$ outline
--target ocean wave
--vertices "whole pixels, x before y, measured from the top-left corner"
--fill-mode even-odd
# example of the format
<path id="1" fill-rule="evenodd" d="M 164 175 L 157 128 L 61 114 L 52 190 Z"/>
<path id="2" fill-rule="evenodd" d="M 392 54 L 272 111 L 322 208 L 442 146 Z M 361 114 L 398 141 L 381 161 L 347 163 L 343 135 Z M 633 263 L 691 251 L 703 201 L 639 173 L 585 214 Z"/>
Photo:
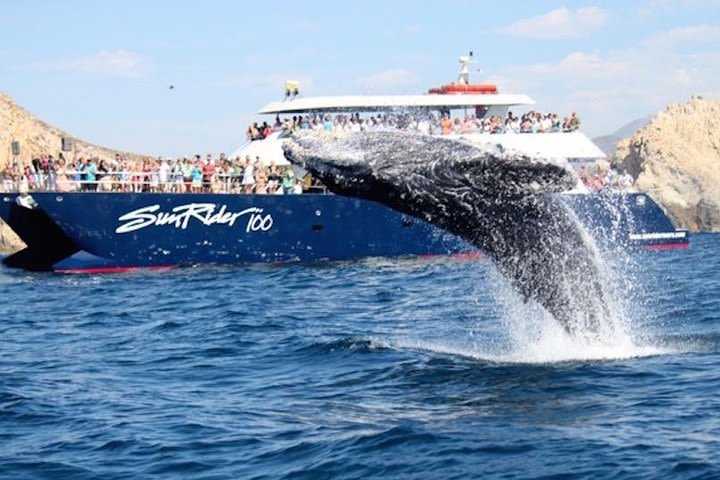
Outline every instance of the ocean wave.
<path id="1" fill-rule="evenodd" d="M 719 473 L 714 455 L 720 444 L 714 426 L 720 424 L 720 377 L 716 374 L 720 355 L 719 280 L 720 236 L 693 236 L 689 251 L 640 253 L 629 299 L 637 308 L 628 310 L 623 335 L 591 343 L 574 339 L 534 310 L 504 310 L 489 262 L 387 260 L 265 267 L 203 268 L 125 276 L 60 276 L 11 273 L 0 281 L 0 420 L 0 478 L 428 478 L 639 477 L 713 478 Z"/>

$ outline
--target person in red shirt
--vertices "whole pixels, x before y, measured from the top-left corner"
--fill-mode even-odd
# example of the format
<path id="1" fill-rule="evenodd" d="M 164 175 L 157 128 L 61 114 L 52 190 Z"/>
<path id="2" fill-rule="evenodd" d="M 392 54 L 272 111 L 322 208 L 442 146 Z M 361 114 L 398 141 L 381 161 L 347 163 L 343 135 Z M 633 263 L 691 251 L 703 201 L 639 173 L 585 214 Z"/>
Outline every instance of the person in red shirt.
<path id="1" fill-rule="evenodd" d="M 203 185 L 203 190 L 210 193 L 211 189 L 212 178 L 215 172 L 215 165 L 210 155 L 208 155 L 208 161 L 203 163 L 202 167 Z"/>

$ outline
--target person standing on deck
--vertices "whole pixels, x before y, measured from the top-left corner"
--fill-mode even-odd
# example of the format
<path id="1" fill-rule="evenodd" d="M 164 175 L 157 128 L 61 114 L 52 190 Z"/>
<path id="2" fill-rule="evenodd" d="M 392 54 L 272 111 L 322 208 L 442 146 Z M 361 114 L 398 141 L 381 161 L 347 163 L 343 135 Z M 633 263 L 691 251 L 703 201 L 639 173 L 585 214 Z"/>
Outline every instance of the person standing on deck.
<path id="1" fill-rule="evenodd" d="M 443 117 L 440 122 L 441 132 L 442 135 L 448 135 L 452 133 L 453 131 L 453 125 L 452 121 L 447 114 L 444 114 Z"/>
<path id="2" fill-rule="evenodd" d="M 248 194 L 252 193 L 256 183 L 255 178 L 255 166 L 250 157 L 247 155 L 245 165 L 243 173 L 243 178 L 242 182 L 244 189 L 244 193 Z"/>
<path id="3" fill-rule="evenodd" d="M 86 165 L 81 169 L 84 173 L 85 178 L 84 179 L 83 190 L 91 191 L 95 191 L 97 189 L 96 176 L 97 168 L 94 163 L 93 159 L 88 159 Z"/>
<path id="4" fill-rule="evenodd" d="M 282 180 L 282 185 L 283 193 L 288 194 L 293 193 L 293 188 L 295 184 L 295 176 L 292 169 L 289 165 L 283 173 Z"/>

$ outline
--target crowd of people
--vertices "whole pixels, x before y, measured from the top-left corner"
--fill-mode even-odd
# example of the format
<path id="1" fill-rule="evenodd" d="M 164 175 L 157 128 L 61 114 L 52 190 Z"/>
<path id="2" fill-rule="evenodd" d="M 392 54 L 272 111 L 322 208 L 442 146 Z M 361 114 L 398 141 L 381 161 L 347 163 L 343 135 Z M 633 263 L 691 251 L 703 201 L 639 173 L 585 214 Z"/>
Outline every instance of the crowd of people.
<path id="1" fill-rule="evenodd" d="M 578 171 L 578 176 L 584 185 L 592 192 L 596 193 L 606 191 L 621 192 L 625 192 L 634 184 L 634 180 L 627 170 L 623 169 L 622 173 L 612 168 L 608 161 L 601 160 L 581 167 Z"/>
<path id="2" fill-rule="evenodd" d="M 155 159 L 131 160 L 118 154 L 111 160 L 91 158 L 69 161 L 61 153 L 56 157 L 44 155 L 25 165 L 18 162 L 5 168 L 0 174 L 3 191 L 79 191 L 163 192 L 172 193 L 190 192 L 279 194 L 300 193 L 322 189 L 310 175 L 298 178 L 291 166 L 279 166 L 272 162 L 267 165 L 258 157 L 229 158 L 222 154 L 216 159 L 210 153 L 203 159 L 200 155 L 173 160 L 159 158 Z"/>
<path id="3" fill-rule="evenodd" d="M 408 113 L 392 114 L 380 114 L 363 117 L 358 113 L 331 115 L 317 115 L 294 116 L 281 121 L 278 116 L 272 125 L 267 122 L 256 122 L 249 126 L 245 134 L 249 141 L 260 140 L 268 137 L 274 133 L 283 131 L 312 130 L 330 132 L 337 131 L 346 132 L 379 131 L 395 129 L 433 135 L 438 134 L 442 135 L 484 133 L 492 134 L 507 133 L 533 133 L 570 132 L 578 130 L 580 126 L 580 118 L 575 112 L 561 120 L 556 113 L 543 113 L 531 111 L 518 116 L 509 111 L 505 118 L 498 116 L 485 116 L 485 111 L 477 111 L 461 117 L 452 118 L 448 111 L 437 116 L 431 113 L 420 115 L 413 115 Z"/>
<path id="4" fill-rule="evenodd" d="M 208 153 L 204 159 L 199 155 L 172 160 L 163 158 L 134 160 L 116 153 L 115 159 L 79 158 L 70 161 L 60 152 L 57 157 L 44 155 L 25 164 L 16 161 L 0 172 L 1 188 L 4 192 L 23 191 L 79 191 L 163 192 L 172 193 L 191 192 L 280 194 L 301 193 L 309 191 L 324 191 L 324 187 L 308 174 L 298 179 L 292 166 L 277 166 L 273 160 L 267 164 L 258 157 L 229 158 L 223 153 L 217 159 Z M 574 112 L 561 122 L 557 114 L 531 111 L 517 117 L 510 111 L 504 119 L 498 116 L 486 116 L 479 111 L 460 118 L 451 118 L 448 111 L 439 115 L 379 114 L 361 118 L 360 113 L 331 115 L 295 116 L 282 121 L 277 116 L 273 125 L 266 123 L 249 125 L 247 132 L 248 139 L 252 141 L 266 138 L 276 132 L 310 129 L 320 132 L 386 131 L 396 129 L 442 135 L 477 133 L 519 133 L 572 132 L 580 127 L 580 119 Z M 607 162 L 597 162 L 579 169 L 578 176 L 591 191 L 599 192 L 608 189 L 625 192 L 633 183 L 633 178 L 625 171 L 621 174 L 612 169 Z"/>
<path id="5" fill-rule="evenodd" d="M 223 153 L 215 160 L 210 153 L 203 159 L 198 155 L 175 160 L 161 159 L 130 160 L 117 154 L 114 160 L 82 159 L 67 161 L 61 152 L 55 159 L 51 154 L 40 157 L 25 165 L 18 163 L 7 167 L 0 174 L 0 190 L 4 192 L 31 191 L 100 191 L 176 193 L 189 192 L 279 194 L 296 194 L 308 192 L 325 192 L 324 186 L 308 174 L 299 179 L 291 166 L 277 166 L 273 161 L 267 165 L 257 156 L 254 160 L 249 157 L 228 159 Z M 612 191 L 617 192 L 627 191 L 635 181 L 626 169 L 620 172 L 612 168 L 607 161 L 602 160 L 581 166 L 577 172 L 580 180 L 592 192 Z"/>

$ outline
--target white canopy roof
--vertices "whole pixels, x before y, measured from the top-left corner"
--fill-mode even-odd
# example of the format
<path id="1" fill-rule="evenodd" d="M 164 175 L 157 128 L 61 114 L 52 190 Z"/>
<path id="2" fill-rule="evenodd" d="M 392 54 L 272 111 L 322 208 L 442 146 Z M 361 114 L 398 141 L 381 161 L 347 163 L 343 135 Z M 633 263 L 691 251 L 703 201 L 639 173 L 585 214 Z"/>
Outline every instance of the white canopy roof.
<path id="1" fill-rule="evenodd" d="M 265 165 L 269 165 L 273 159 L 278 166 L 290 164 L 285 158 L 282 148 L 282 140 L 278 138 L 281 132 L 276 132 L 266 139 L 253 141 L 247 143 L 233 152 L 230 158 L 238 157 L 243 161 L 248 154 L 253 161 L 257 156 Z"/>
<path id="2" fill-rule="evenodd" d="M 425 94 L 419 95 L 374 96 L 370 95 L 317 97 L 297 98 L 290 100 L 269 103 L 260 110 L 260 114 L 282 114 L 301 113 L 315 111 L 327 111 L 331 112 L 340 111 L 356 112 L 400 108 L 457 108 L 483 106 L 498 106 L 531 105 L 535 103 L 529 96 L 522 94 Z"/>
<path id="3" fill-rule="evenodd" d="M 514 150 L 529 156 L 547 158 L 584 159 L 598 159 L 607 157 L 600 148 L 580 131 L 570 132 L 536 133 L 474 134 L 467 135 L 473 142 L 498 144 L 507 149 Z"/>

